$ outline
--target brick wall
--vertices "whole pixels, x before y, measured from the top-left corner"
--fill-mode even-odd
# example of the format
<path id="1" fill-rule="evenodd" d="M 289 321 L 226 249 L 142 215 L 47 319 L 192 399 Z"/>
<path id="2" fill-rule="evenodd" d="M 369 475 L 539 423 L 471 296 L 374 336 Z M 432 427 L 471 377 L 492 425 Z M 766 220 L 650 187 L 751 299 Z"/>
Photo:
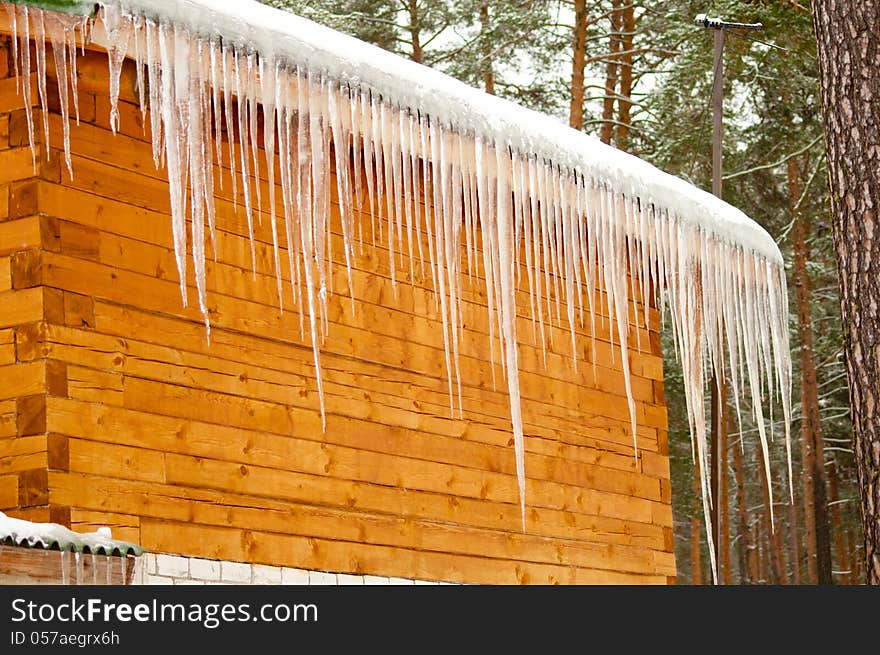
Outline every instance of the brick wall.
<path id="1" fill-rule="evenodd" d="M 154 553 L 147 553 L 141 557 L 139 583 L 149 585 L 213 585 L 236 584 L 259 585 L 428 585 L 453 584 L 445 582 L 367 575 L 356 575 L 236 562 Z"/>

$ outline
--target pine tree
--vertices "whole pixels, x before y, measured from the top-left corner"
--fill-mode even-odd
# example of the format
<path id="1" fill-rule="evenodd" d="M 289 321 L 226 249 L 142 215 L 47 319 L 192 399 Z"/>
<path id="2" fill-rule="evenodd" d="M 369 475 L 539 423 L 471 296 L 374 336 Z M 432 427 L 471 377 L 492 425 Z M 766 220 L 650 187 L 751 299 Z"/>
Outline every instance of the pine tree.
<path id="1" fill-rule="evenodd" d="M 853 442 L 858 473 L 865 541 L 865 562 L 869 584 L 880 584 L 880 420 L 878 391 L 880 387 L 880 359 L 877 355 L 880 321 L 876 307 L 880 304 L 880 242 L 873 236 L 880 206 L 880 149 L 876 140 L 880 131 L 880 105 L 876 96 L 880 87 L 880 34 L 869 26 L 880 25 L 880 2 L 873 0 L 854 2 L 839 0 L 813 0 L 812 5 L 817 42 L 832 202 L 834 235 L 840 278 L 841 304 L 853 426 Z"/>

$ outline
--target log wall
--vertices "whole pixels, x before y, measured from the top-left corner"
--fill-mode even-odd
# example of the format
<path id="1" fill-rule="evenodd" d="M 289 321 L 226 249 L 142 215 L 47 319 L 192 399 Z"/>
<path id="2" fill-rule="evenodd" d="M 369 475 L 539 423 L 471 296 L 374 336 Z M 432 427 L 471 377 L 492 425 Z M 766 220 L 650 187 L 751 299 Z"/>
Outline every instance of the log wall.
<path id="1" fill-rule="evenodd" d="M 328 428 L 322 433 L 310 341 L 302 337 L 289 279 L 284 279 L 285 310 L 278 311 L 268 213 L 256 226 L 256 274 L 252 274 L 245 213 L 234 209 L 228 175 L 216 166 L 217 260 L 207 262 L 211 339 L 207 342 L 192 279 L 188 279 L 190 307 L 182 307 L 174 261 L 167 181 L 153 165 L 148 130 L 141 118 L 132 68 L 123 73 L 120 133 L 110 133 L 106 56 L 92 52 L 80 60 L 80 125 L 71 122 L 72 180 L 63 165 L 61 116 L 50 110 L 50 149 L 38 144 L 36 172 L 32 165 L 22 98 L 16 94 L 7 41 L 0 40 L 0 508 L 29 519 L 59 521 L 81 531 L 108 524 L 115 536 L 158 552 L 336 572 L 477 583 L 666 583 L 674 580 L 671 501 L 657 310 L 651 308 L 652 331 L 632 329 L 630 359 L 638 420 L 640 466 L 635 465 L 619 351 L 611 346 L 607 320 L 597 319 L 595 379 L 588 327 L 579 331 L 580 366 L 572 369 L 567 326 L 555 320 L 545 368 L 540 347 L 531 343 L 528 296 L 520 293 L 521 380 L 526 438 L 527 527 L 521 528 L 506 385 L 496 356 L 496 390 L 488 357 L 488 320 L 480 281 L 465 282 L 461 358 L 463 417 L 450 418 L 440 317 L 428 282 L 399 273 L 396 291 L 391 285 L 387 247 L 366 245 L 354 263 L 354 312 L 348 297 L 344 266 L 336 266 L 329 306 L 330 331 L 322 352 Z M 361 211 L 365 234 L 370 234 L 370 212 Z M 58 105 L 53 81 L 49 79 L 50 105 Z M 34 82 L 35 124 L 41 134 Z"/>

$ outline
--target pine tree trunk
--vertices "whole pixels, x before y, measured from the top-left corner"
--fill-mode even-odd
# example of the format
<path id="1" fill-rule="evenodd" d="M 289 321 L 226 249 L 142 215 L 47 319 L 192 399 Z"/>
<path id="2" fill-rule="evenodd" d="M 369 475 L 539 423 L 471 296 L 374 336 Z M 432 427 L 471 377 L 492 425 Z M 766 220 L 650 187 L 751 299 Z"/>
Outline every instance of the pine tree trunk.
<path id="1" fill-rule="evenodd" d="M 793 469 L 792 474 L 794 478 L 792 481 L 795 496 L 793 502 L 788 502 L 789 516 L 789 541 L 791 549 L 792 579 L 792 584 L 797 585 L 802 584 L 801 567 L 801 541 L 797 498 L 798 486 L 795 469 Z"/>
<path id="2" fill-rule="evenodd" d="M 696 585 L 702 585 L 701 539 L 700 540 L 702 520 L 700 519 L 701 511 L 700 501 L 701 497 L 701 491 L 699 465 L 695 463 L 693 469 L 693 492 L 694 496 L 692 507 L 690 526 L 690 554 L 691 576 L 691 584 Z"/>
<path id="3" fill-rule="evenodd" d="M 810 228 L 807 220 L 798 210 L 797 203 L 800 197 L 800 170 L 797 157 L 788 161 L 789 208 L 793 223 L 792 234 L 801 373 L 801 396 L 802 478 L 804 493 L 805 529 L 807 552 L 807 568 L 810 584 L 832 584 L 831 557 L 826 495 L 826 488 L 822 433 L 819 410 L 817 380 L 814 355 L 811 309 L 812 300 L 811 286 L 806 264 L 810 255 L 806 237 Z"/>
<path id="4" fill-rule="evenodd" d="M 880 210 L 880 87 L 880 0 L 813 0 L 812 4 L 817 43 L 832 201 L 834 237 L 839 270 L 841 306 L 853 428 L 854 455 L 858 473 L 865 544 L 866 583 L 880 585 L 880 308 L 880 239 L 876 233 Z"/>
<path id="5" fill-rule="evenodd" d="M 749 563 L 749 555 L 752 544 L 750 533 L 746 491 L 744 481 L 742 450 L 742 442 L 732 444 L 734 477 L 736 492 L 737 522 L 736 526 L 738 562 L 740 576 L 739 580 L 741 584 L 748 581 L 751 570 Z"/>
<path id="6" fill-rule="evenodd" d="M 494 95 L 495 91 L 495 78 L 493 61 L 491 49 L 491 42 L 487 34 L 490 28 L 489 2 L 484 0 L 480 5 L 481 41 L 481 66 L 484 89 L 485 92 Z"/>
<path id="7" fill-rule="evenodd" d="M 784 537 L 784 532 L 781 526 L 782 522 L 776 514 L 776 523 L 773 527 L 770 537 L 774 556 L 774 565 L 776 570 L 777 580 L 779 584 L 789 584 L 789 579 L 787 567 L 786 551 Z M 780 483 L 778 469 L 775 468 L 771 470 L 771 481 L 774 490 L 780 490 L 776 493 L 787 493 L 784 485 Z"/>
<path id="8" fill-rule="evenodd" d="M 423 63 L 423 51 L 420 39 L 421 33 L 421 28 L 418 4 L 418 0 L 408 0 L 409 27 L 410 37 L 410 43 L 412 50 L 411 59 L 418 63 Z"/>
<path id="9" fill-rule="evenodd" d="M 842 572 L 850 570 L 851 564 L 848 556 L 838 503 L 840 499 L 836 462 L 833 456 L 828 467 L 829 491 L 829 505 L 832 529 L 835 539 L 835 548 L 838 570 Z M 851 584 L 848 573 L 841 573 L 840 582 Z"/>
<path id="10" fill-rule="evenodd" d="M 602 127 L 600 133 L 600 139 L 605 143 L 610 143 L 614 127 L 614 109 L 618 83 L 618 74 L 619 70 L 618 57 L 621 46 L 622 19 L 621 0 L 613 0 L 611 18 L 611 30 L 609 42 L 609 51 L 606 66 L 606 73 L 605 90 L 603 102 Z"/>
<path id="11" fill-rule="evenodd" d="M 633 88 L 634 78 L 633 66 L 634 62 L 633 47 L 636 26 L 635 17 L 635 6 L 633 2 L 626 0 L 626 5 L 622 11 L 622 24 L 621 51 L 619 68 L 620 86 L 618 105 L 618 119 L 616 129 L 616 147 L 628 152 L 629 144 L 630 128 L 632 121 L 631 113 L 632 105 L 631 97 Z"/>
<path id="12" fill-rule="evenodd" d="M 770 573 L 770 580 L 777 584 L 788 584 L 788 579 L 785 561 L 784 546 L 782 542 L 780 531 L 776 529 L 773 521 L 774 517 L 771 512 L 771 505 L 770 486 L 775 481 L 767 478 L 760 449 L 755 448 L 756 467 L 760 472 L 763 501 L 762 513 L 763 521 L 763 527 L 766 539 L 767 549 L 766 553 L 767 567 Z M 775 475 L 775 469 L 771 469 L 771 475 Z"/>
<path id="13" fill-rule="evenodd" d="M 570 90 L 571 95 L 569 123 L 572 128 L 579 130 L 583 130 L 583 110 L 585 90 L 584 69 L 585 69 L 587 20 L 586 0 L 574 0 L 575 22 L 573 33 L 573 48 L 571 85 Z"/>

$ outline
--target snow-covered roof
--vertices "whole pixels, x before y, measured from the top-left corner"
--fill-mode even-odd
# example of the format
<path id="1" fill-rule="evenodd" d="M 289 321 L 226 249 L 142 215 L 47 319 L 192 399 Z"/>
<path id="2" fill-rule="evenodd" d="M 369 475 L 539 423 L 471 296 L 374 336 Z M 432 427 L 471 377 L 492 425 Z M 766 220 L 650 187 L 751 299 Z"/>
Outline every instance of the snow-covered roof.
<path id="1" fill-rule="evenodd" d="M 218 37 L 238 45 L 244 45 L 261 54 L 319 71 L 333 79 L 377 93 L 398 105 L 442 121 L 496 143 L 504 143 L 524 154 L 536 155 L 556 165 L 608 184 L 613 188 L 670 211 L 686 221 L 695 222 L 724 241 L 741 246 L 778 264 L 783 261 L 776 243 L 764 229 L 738 209 L 687 182 L 657 169 L 646 161 L 605 144 L 594 137 L 571 128 L 556 119 L 469 86 L 445 74 L 296 15 L 249 0 L 121 0 L 124 10 L 164 19 L 204 36 Z"/>
<path id="2" fill-rule="evenodd" d="M 120 556 L 133 555 L 138 556 L 144 553 L 144 549 L 137 545 L 112 539 L 108 528 L 92 533 L 77 533 L 56 523 L 36 523 L 10 517 L 0 511 L 0 545 L 9 545 L 50 550 L 70 551 Z"/>

